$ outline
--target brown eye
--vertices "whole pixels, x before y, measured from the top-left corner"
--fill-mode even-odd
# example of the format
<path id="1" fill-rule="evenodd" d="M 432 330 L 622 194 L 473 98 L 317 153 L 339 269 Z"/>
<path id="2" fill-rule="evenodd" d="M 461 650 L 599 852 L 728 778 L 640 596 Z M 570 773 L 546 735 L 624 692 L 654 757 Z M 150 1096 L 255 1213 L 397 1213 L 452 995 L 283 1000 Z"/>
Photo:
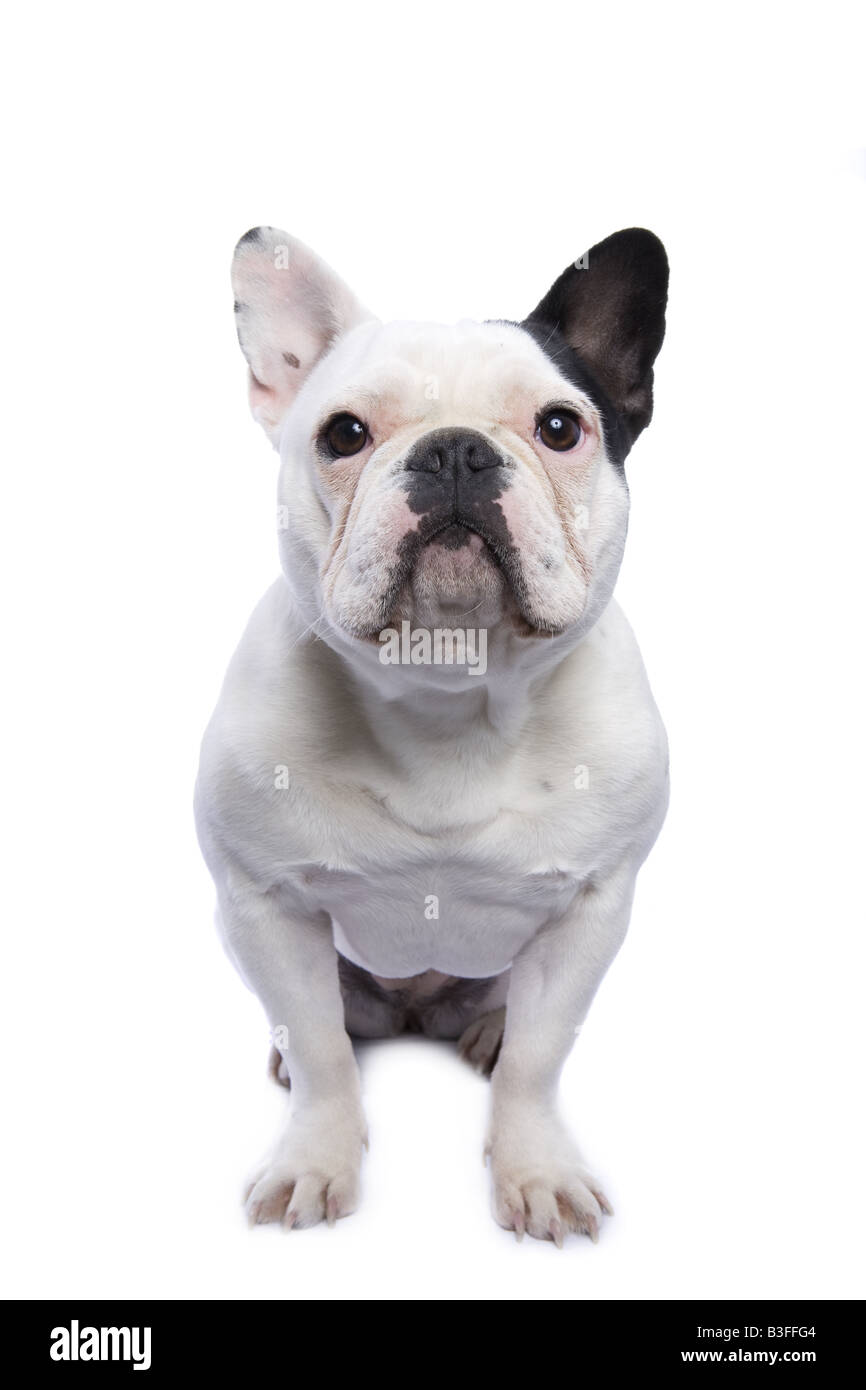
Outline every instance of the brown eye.
<path id="1" fill-rule="evenodd" d="M 324 439 L 329 449 L 335 457 L 346 457 L 356 454 L 362 450 L 368 439 L 367 427 L 356 417 L 348 413 L 343 413 L 334 417 L 328 424 L 324 432 Z"/>
<path id="2" fill-rule="evenodd" d="M 536 435 L 546 447 L 554 451 L 563 452 L 574 448 L 580 441 L 583 431 L 578 417 L 564 410 L 555 409 L 547 412 L 539 421 Z"/>

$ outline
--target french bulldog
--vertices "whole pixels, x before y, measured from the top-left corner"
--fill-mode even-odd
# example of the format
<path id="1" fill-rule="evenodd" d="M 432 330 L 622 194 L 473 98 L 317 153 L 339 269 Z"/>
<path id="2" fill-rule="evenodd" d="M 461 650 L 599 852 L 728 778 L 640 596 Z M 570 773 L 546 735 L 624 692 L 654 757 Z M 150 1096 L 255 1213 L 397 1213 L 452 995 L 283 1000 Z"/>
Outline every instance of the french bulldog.
<path id="1" fill-rule="evenodd" d="M 662 825 L 668 802 L 668 744 L 633 634 L 612 595 L 623 552 L 629 503 L 624 460 L 652 414 L 653 363 L 663 341 L 668 275 L 664 246 L 646 229 L 618 231 L 567 267 L 527 319 L 441 324 L 379 321 L 311 249 L 282 231 L 260 226 L 240 238 L 232 268 L 237 332 L 248 367 L 251 410 L 279 453 L 278 526 L 282 573 L 252 614 L 204 738 L 196 794 L 197 833 L 217 890 L 219 926 L 227 952 L 266 1010 L 273 1042 L 272 1073 L 291 1088 L 291 1119 L 245 1193 L 248 1220 L 301 1228 L 354 1211 L 367 1130 L 352 1037 L 377 1038 L 412 1031 L 458 1042 L 459 1052 L 491 1081 L 487 1144 L 495 1219 L 508 1230 L 561 1244 L 572 1231 L 596 1239 L 609 1203 L 557 1111 L 558 1078 L 598 987 L 626 933 L 637 873 Z"/>

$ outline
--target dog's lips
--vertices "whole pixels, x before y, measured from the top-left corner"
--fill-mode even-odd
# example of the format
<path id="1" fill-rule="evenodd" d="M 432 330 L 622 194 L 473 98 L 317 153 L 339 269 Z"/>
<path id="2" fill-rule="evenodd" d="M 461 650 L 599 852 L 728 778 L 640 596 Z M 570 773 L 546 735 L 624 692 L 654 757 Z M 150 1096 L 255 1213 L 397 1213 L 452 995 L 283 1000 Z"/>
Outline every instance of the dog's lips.
<path id="1" fill-rule="evenodd" d="M 438 545 L 448 550 L 457 550 L 467 546 L 477 552 L 486 550 L 493 554 L 483 535 L 477 530 L 462 522 L 452 521 L 436 532 L 425 541 L 419 554 L 431 546 Z M 473 541 L 478 542 L 473 546 Z"/>
<path id="2" fill-rule="evenodd" d="M 423 540 L 411 557 L 404 573 L 404 580 L 411 580 L 422 566 L 440 565 L 450 568 L 455 565 L 469 578 L 478 566 L 494 568 L 508 588 L 514 588 L 515 565 L 512 556 L 510 563 L 502 553 L 502 548 L 475 527 L 463 521 L 451 521 Z"/>
<path id="3" fill-rule="evenodd" d="M 465 583 L 472 586 L 479 578 L 479 569 L 495 572 L 519 612 L 524 613 L 521 598 L 523 583 L 519 560 L 515 552 L 503 547 L 496 535 L 479 525 L 476 520 L 452 515 L 427 528 L 423 526 L 406 538 L 382 605 L 382 625 L 389 625 L 400 594 L 407 583 L 412 583 L 421 571 L 426 571 L 428 580 L 436 584 L 440 575 L 445 587 L 462 573 Z M 443 602 L 459 602 L 457 592 L 448 597 L 443 593 Z"/>

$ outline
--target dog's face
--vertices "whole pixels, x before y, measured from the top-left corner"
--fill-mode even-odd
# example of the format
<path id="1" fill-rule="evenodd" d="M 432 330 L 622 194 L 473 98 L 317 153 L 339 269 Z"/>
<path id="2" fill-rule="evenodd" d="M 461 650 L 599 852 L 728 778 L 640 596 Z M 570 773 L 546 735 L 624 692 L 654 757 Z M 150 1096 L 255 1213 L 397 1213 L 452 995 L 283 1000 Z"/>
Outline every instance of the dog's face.
<path id="1" fill-rule="evenodd" d="M 668 265 L 660 242 L 646 231 L 619 232 L 569 267 L 525 322 L 466 322 L 453 326 L 378 322 L 309 248 L 270 227 L 249 232 L 236 247 L 233 275 L 239 338 L 250 367 L 251 407 L 281 453 L 280 502 L 282 559 L 286 575 L 310 622 L 321 616 L 341 638 L 366 643 L 401 619 L 426 628 L 466 623 L 526 638 L 583 632 L 603 609 L 613 588 L 625 539 L 628 504 L 623 459 L 652 412 L 652 365 L 663 338 Z"/>

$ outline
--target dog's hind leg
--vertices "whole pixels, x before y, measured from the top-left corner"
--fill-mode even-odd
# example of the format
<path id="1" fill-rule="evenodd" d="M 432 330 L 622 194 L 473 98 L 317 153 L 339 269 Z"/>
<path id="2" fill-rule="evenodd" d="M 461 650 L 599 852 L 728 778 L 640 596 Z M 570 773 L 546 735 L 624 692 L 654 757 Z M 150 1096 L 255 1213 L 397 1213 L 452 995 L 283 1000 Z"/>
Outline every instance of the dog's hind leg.
<path id="1" fill-rule="evenodd" d="M 484 979 L 454 979 L 418 1006 L 420 1030 L 429 1036 L 458 1039 L 458 1055 L 483 1076 L 490 1076 L 498 1058 L 505 1026 L 505 1007 L 510 971 L 506 970 L 502 974 Z"/>
<path id="2" fill-rule="evenodd" d="M 276 1046 L 272 1045 L 270 1051 L 268 1059 L 268 1074 L 276 1083 L 290 1089 L 291 1082 L 286 1064 Z"/>
<path id="3" fill-rule="evenodd" d="M 506 1009 L 504 1005 L 483 1015 L 471 1023 L 463 1032 L 458 1043 L 458 1055 L 483 1076 L 489 1077 L 495 1067 L 501 1047 L 505 1024 Z"/>

